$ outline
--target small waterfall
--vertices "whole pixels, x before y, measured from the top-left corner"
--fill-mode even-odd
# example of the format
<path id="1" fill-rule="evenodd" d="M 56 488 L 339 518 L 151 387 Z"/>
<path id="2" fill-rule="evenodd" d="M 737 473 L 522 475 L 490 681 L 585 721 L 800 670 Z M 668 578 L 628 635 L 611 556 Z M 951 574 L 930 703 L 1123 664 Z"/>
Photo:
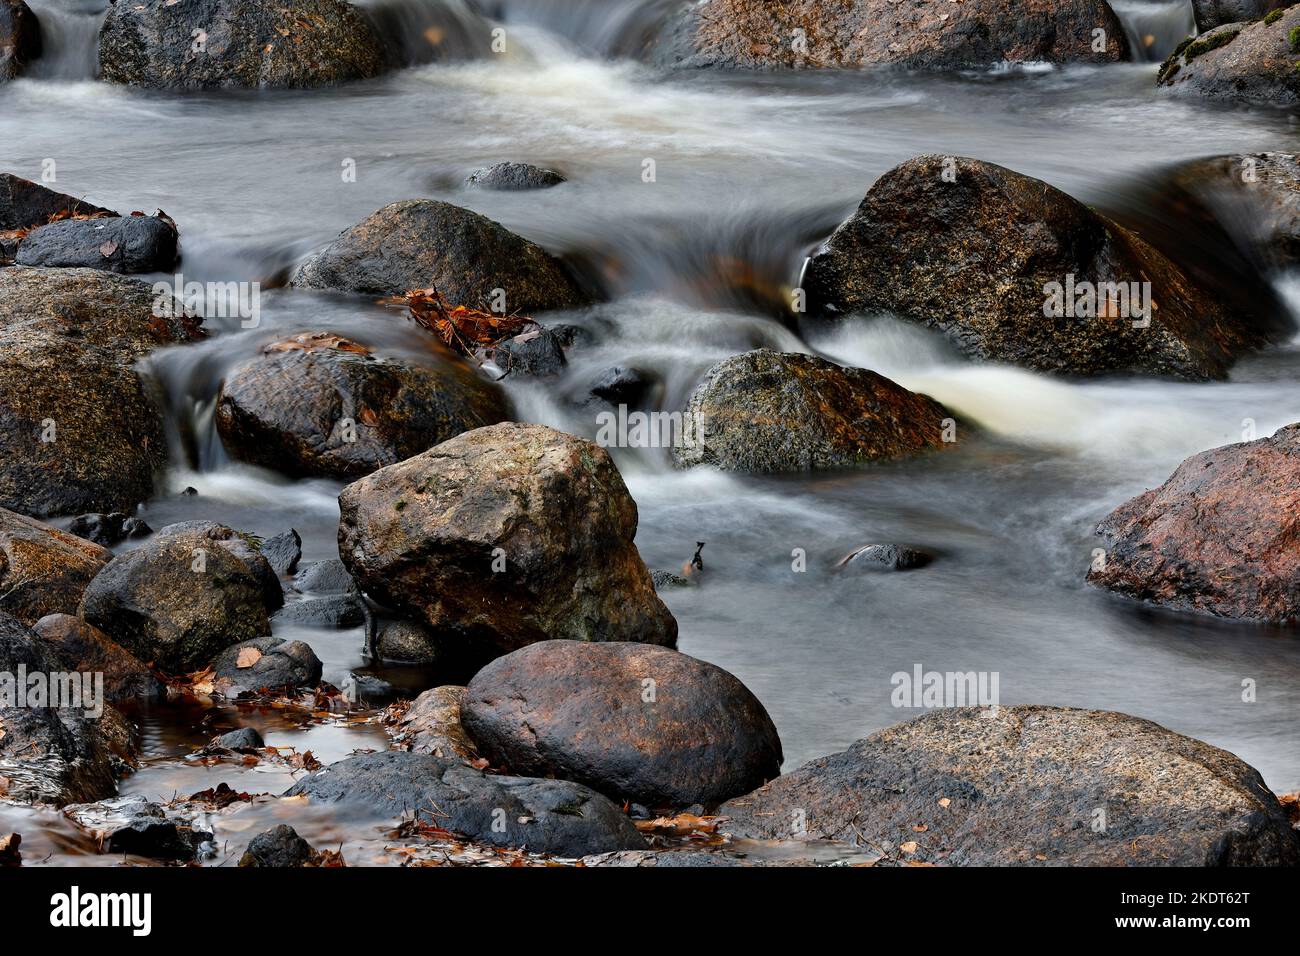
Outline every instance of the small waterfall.
<path id="1" fill-rule="evenodd" d="M 1111 0 L 1111 6 L 1124 26 L 1133 54 L 1133 59 L 1138 62 L 1159 62 L 1164 60 L 1182 40 L 1197 33 L 1192 0 Z"/>
<path id="2" fill-rule="evenodd" d="M 476 5 L 484 14 L 508 27 L 513 24 L 543 28 L 583 51 L 605 57 L 636 58 L 645 53 L 657 40 L 668 18 L 683 6 L 681 0 L 475 0 Z"/>
<path id="3" fill-rule="evenodd" d="M 107 9 L 106 0 L 32 0 L 29 4 L 40 23 L 43 45 L 43 55 L 29 67 L 26 76 L 39 79 L 74 80 L 94 80 L 98 71 L 98 33 Z"/>
<path id="4" fill-rule="evenodd" d="M 464 0 L 356 0 L 356 5 L 364 9 L 385 41 L 394 60 L 407 66 L 484 57 L 491 52 L 493 23 L 482 16 Z"/>

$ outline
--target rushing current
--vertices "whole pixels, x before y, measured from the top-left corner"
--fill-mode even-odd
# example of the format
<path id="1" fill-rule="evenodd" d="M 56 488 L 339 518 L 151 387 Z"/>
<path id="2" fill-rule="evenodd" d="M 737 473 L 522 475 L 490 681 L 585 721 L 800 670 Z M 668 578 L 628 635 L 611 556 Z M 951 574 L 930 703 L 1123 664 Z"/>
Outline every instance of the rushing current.
<path id="1" fill-rule="evenodd" d="M 143 511 L 150 525 L 207 517 L 263 536 L 296 527 L 308 561 L 336 555 L 337 482 L 291 480 L 229 461 L 211 427 L 213 400 L 224 373 L 275 336 L 328 328 L 388 352 L 426 352 L 426 333 L 395 311 L 362 299 L 283 289 L 284 277 L 305 256 L 388 202 L 428 196 L 471 207 L 569 259 L 606 300 L 591 309 L 542 317 L 590 327 L 596 343 L 573 351 L 562 379 L 508 384 L 517 417 L 593 437 L 595 412 L 575 401 L 597 372 L 619 363 L 657 374 L 656 407 L 679 410 L 704 370 L 723 357 L 757 347 L 815 352 L 930 394 L 984 432 L 953 453 L 846 473 L 772 478 L 673 469 L 662 451 L 614 451 L 640 512 L 637 544 L 649 567 L 678 568 L 704 540 L 705 583 L 662 595 L 680 624 L 680 649 L 733 671 L 768 708 L 784 740 L 787 770 L 918 712 L 891 706 L 891 674 L 913 669 L 999 672 L 1001 702 L 1070 705 L 1126 711 L 1227 749 L 1259 769 L 1274 792 L 1300 789 L 1300 642 L 1295 631 L 1150 610 L 1084 585 L 1097 522 L 1119 503 L 1162 482 L 1187 455 L 1241 439 L 1248 419 L 1261 436 L 1300 418 L 1300 346 L 1282 347 L 1239 362 L 1226 383 L 1188 384 L 1129 376 L 1074 382 L 959 358 L 939 338 L 887 315 L 858 315 L 831 325 L 793 322 L 780 306 L 806 258 L 887 169 L 918 154 L 965 155 L 1005 165 L 1115 213 L 1167 165 L 1196 156 L 1296 148 L 1295 118 L 1266 110 L 1224 109 L 1156 95 L 1154 63 L 1191 29 L 1188 2 L 1116 2 L 1143 62 L 1101 67 L 1034 67 L 941 75 L 800 72 L 752 75 L 654 70 L 636 57 L 670 5 L 652 0 L 372 0 L 376 18 L 413 65 L 378 80 L 328 90 L 171 95 L 94 83 L 96 0 L 32 0 L 47 30 L 48 57 L 33 76 L 0 87 L 0 168 L 37 179 L 46 158 L 57 161 L 56 188 L 122 211 L 163 209 L 180 225 L 185 279 L 263 282 L 260 327 L 218 321 L 208 342 L 155 353 L 148 362 L 165 387 L 176 432 L 197 436 L 190 453 L 177 449 L 165 489 Z M 146 714 L 149 760 L 122 789 L 163 797 L 229 779 L 177 761 L 202 735 L 202 719 Z M 847 579 L 831 569 L 852 548 L 878 540 L 926 546 L 941 558 L 923 572 Z M 506 158 L 555 167 L 570 180 L 559 188 L 518 194 L 465 190 L 468 172 Z M 374 729 L 304 728 L 270 722 L 271 743 L 298 744 L 326 761 L 383 740 Z M 360 631 L 304 632 L 334 680 L 367 665 Z M 1300 309 L 1300 281 L 1276 274 L 1275 290 Z M 243 780 L 237 786 L 279 792 L 285 779 Z M 506 51 L 492 52 L 487 29 L 504 26 Z M 1258 700 L 1241 701 L 1245 678 L 1258 682 Z M 791 570 L 795 548 L 808 553 L 806 572 Z M 429 64 L 428 35 L 447 47 Z M 655 160 L 655 181 L 642 181 L 644 160 Z"/>

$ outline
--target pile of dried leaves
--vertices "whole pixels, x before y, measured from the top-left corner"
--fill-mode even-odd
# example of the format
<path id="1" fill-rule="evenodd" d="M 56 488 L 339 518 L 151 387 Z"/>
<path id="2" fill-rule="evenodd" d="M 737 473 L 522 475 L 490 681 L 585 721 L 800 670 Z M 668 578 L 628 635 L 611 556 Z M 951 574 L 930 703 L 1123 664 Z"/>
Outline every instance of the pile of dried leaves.
<path id="1" fill-rule="evenodd" d="M 532 318 L 516 315 L 502 315 L 452 303 L 435 287 L 407 291 L 404 295 L 382 299 L 381 304 L 404 306 L 408 309 L 410 318 L 439 337 L 453 351 L 472 359 L 481 360 L 483 352 L 505 340 L 540 327 Z"/>

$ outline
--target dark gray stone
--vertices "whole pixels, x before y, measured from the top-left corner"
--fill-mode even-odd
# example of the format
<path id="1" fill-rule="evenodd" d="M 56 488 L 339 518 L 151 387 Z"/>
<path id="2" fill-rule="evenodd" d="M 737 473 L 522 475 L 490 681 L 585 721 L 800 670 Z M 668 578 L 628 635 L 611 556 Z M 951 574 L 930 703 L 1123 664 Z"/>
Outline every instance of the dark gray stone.
<path id="1" fill-rule="evenodd" d="M 337 594 L 287 603 L 273 618 L 273 624 L 291 623 L 309 627 L 342 629 L 358 627 L 365 623 L 367 616 L 365 606 L 356 594 Z"/>
<path id="2" fill-rule="evenodd" d="M 141 273 L 169 271 L 176 263 L 178 252 L 178 235 L 175 224 L 163 217 L 133 216 L 62 220 L 33 230 L 21 241 L 15 260 L 18 265 L 53 267 L 84 267 L 101 269 L 119 273 Z"/>
<path id="3" fill-rule="evenodd" d="M 260 550 L 277 575 L 283 576 L 291 573 L 296 569 L 302 553 L 300 535 L 293 529 L 289 529 L 263 541 Z"/>
<path id="4" fill-rule="evenodd" d="M 130 538 L 144 537 L 153 531 L 144 520 L 119 512 L 110 514 L 94 513 L 81 515 L 73 519 L 68 528 L 68 532 L 106 547 L 110 547 Z"/>
<path id="5" fill-rule="evenodd" d="M 217 737 L 209 744 L 207 750 L 253 751 L 262 749 L 265 745 L 263 737 L 254 727 L 243 727 L 223 734 Z"/>
<path id="6" fill-rule="evenodd" d="M 284 868 L 301 867 L 310 863 L 315 858 L 315 850 L 292 827 L 282 824 L 255 836 L 249 843 L 238 865 L 242 867 L 265 867 Z"/>
<path id="7" fill-rule="evenodd" d="M 541 189 L 557 186 L 566 181 L 565 177 L 553 170 L 524 163 L 506 161 L 497 163 L 474 172 L 466 180 L 466 186 L 497 190 L 511 191 Z"/>
<path id="8" fill-rule="evenodd" d="M 319 684 L 322 674 L 322 664 L 308 645 L 300 641 L 286 641 L 280 638 L 268 636 L 242 642 L 228 648 L 217 656 L 212 663 L 217 690 L 225 696 L 232 698 L 245 694 L 256 694 L 262 691 L 294 690 Z M 246 666 L 239 666 L 242 657 Z"/>
<path id="9" fill-rule="evenodd" d="M 337 594 L 354 592 L 358 590 L 356 583 L 341 560 L 337 559 L 325 559 L 306 566 L 299 570 L 294 579 L 294 589 L 302 593 Z"/>
<path id="10" fill-rule="evenodd" d="M 845 571 L 857 572 L 902 571 L 920 568 L 929 564 L 933 559 L 932 555 L 923 551 L 895 544 L 874 544 L 862 547 L 849 554 L 839 562 L 838 567 Z"/>

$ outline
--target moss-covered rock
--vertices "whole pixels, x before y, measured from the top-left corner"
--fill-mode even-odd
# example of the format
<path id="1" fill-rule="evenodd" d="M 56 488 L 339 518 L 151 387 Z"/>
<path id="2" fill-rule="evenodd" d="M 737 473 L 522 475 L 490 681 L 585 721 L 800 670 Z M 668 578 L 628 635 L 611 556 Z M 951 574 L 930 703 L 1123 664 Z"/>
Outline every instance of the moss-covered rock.
<path id="1" fill-rule="evenodd" d="M 1300 4 L 1281 11 L 1281 15 L 1247 23 L 1229 23 L 1212 29 L 1178 48 L 1163 64 L 1158 74 L 1157 85 L 1171 94 L 1202 97 L 1215 100 L 1256 105 L 1299 106 L 1300 99 Z"/>

